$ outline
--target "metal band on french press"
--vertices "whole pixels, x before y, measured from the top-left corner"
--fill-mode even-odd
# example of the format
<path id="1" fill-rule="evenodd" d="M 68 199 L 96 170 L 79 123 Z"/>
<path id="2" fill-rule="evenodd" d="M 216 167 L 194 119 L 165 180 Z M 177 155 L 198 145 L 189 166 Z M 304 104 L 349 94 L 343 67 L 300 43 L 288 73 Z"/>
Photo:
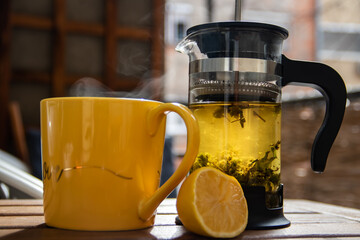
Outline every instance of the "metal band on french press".
<path id="1" fill-rule="evenodd" d="M 234 71 L 241 72 L 251 72 L 271 74 L 275 75 L 279 75 L 278 70 L 280 64 L 276 62 L 269 60 L 250 58 L 210 58 L 206 59 L 201 59 L 190 62 L 190 74 L 194 73 L 209 72 L 230 72 Z"/>

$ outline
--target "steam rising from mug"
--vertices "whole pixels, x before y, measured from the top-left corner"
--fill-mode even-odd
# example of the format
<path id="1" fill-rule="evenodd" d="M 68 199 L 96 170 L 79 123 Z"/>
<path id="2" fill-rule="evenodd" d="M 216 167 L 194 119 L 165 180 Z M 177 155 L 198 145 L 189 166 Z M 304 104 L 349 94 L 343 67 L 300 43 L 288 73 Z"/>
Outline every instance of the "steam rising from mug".
<path id="1" fill-rule="evenodd" d="M 89 77 L 82 78 L 75 82 L 71 87 L 69 93 L 70 96 L 85 97 L 114 97 L 137 98 L 154 99 L 154 97 L 159 95 L 163 88 L 164 76 L 157 78 L 151 78 L 142 80 L 135 89 L 129 92 L 123 91 L 114 91 L 105 85 L 101 82 L 93 78 Z"/>
<path id="2" fill-rule="evenodd" d="M 148 44 L 141 44 L 134 42 L 125 42 L 117 46 L 117 57 L 118 59 L 116 67 L 116 75 L 120 77 L 141 79 L 135 88 L 129 92 L 130 91 L 115 91 L 94 78 L 86 77 L 80 79 L 74 83 L 70 90 L 69 95 L 72 96 L 95 97 L 115 97 L 138 98 L 153 99 L 161 95 L 163 88 L 164 76 L 154 77 L 153 70 L 151 67 L 151 56 Z"/>

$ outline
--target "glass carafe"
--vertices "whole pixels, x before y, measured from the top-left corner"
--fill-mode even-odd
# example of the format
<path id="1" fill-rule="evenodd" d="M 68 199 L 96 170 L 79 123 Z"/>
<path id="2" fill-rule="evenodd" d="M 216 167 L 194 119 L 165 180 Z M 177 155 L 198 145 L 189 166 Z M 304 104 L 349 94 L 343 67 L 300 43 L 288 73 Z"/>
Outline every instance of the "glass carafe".
<path id="1" fill-rule="evenodd" d="M 249 206 L 249 223 L 248 228 L 264 228 L 282 226 L 288 226 L 289 222 L 282 216 L 282 185 L 280 181 L 281 119 L 281 88 L 291 82 L 314 85 L 323 92 L 327 102 L 327 109 L 325 119 L 314 143 L 312 155 L 312 166 L 315 171 L 324 171 L 327 155 L 341 125 L 345 107 L 346 95 L 345 86 L 340 76 L 331 68 L 323 64 L 288 60 L 282 53 L 282 43 L 288 36 L 288 31 L 284 28 L 267 24 L 243 22 L 222 22 L 205 24 L 192 27 L 187 32 L 187 36 L 178 45 L 176 49 L 181 52 L 188 54 L 190 60 L 189 69 L 189 106 L 198 120 L 200 129 L 200 150 L 192 170 L 206 166 L 212 166 L 236 178 L 244 188 Z M 268 217 L 275 219 L 275 223 L 269 224 L 266 211 L 271 209 L 278 210 L 275 217 Z M 259 209 L 259 204 L 266 208 L 264 213 L 253 213 Z M 255 198 L 255 205 L 251 198 Z"/>

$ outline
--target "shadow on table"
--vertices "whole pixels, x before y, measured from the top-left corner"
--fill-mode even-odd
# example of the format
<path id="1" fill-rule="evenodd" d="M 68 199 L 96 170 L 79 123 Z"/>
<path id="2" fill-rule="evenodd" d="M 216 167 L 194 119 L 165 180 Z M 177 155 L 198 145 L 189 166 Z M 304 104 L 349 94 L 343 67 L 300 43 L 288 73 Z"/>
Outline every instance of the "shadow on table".
<path id="1" fill-rule="evenodd" d="M 59 229 L 48 227 L 44 223 L 34 228 L 31 228 L 8 235 L 0 239 L 40 239 L 38 240 L 47 239 L 64 239 L 68 240 L 77 239 L 97 239 L 95 240 L 102 239 L 158 239 L 150 233 L 153 228 L 141 229 L 143 230 L 123 231 L 78 231 Z"/>

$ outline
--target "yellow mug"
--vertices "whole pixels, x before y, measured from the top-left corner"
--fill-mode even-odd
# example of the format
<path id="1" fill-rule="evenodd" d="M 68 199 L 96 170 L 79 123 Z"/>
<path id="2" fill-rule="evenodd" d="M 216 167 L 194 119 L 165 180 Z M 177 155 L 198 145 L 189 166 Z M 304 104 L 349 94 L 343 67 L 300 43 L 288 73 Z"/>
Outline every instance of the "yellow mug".
<path id="1" fill-rule="evenodd" d="M 196 119 L 188 108 L 180 104 L 168 103 L 139 99 L 84 97 L 45 98 L 41 103 L 41 130 L 44 196 L 44 205 L 45 223 L 49 226 L 67 229 L 101 231 L 142 229 L 153 225 L 157 207 L 166 196 L 174 190 L 188 172 L 198 152 L 199 140 L 199 132 Z M 186 153 L 181 163 L 172 176 L 159 188 L 164 141 L 166 113 L 170 111 L 178 113 L 186 123 L 188 140 Z"/>

